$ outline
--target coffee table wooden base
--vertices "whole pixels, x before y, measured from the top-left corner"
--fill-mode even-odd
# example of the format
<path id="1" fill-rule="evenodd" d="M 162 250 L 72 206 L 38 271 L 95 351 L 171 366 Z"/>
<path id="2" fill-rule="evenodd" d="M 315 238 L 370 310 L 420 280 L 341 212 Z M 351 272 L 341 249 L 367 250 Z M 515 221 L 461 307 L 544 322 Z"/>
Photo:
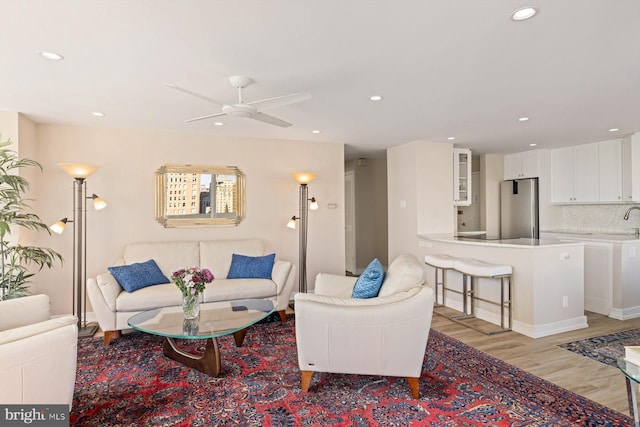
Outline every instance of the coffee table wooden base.
<path id="1" fill-rule="evenodd" d="M 163 346 L 163 354 L 167 357 L 206 374 L 211 376 L 216 377 L 220 374 L 221 366 L 220 352 L 216 338 L 207 338 L 204 353 L 200 355 L 195 355 L 183 351 L 178 348 L 173 338 L 166 337 Z M 237 348 L 242 346 L 247 330 L 247 328 L 233 333 Z"/>

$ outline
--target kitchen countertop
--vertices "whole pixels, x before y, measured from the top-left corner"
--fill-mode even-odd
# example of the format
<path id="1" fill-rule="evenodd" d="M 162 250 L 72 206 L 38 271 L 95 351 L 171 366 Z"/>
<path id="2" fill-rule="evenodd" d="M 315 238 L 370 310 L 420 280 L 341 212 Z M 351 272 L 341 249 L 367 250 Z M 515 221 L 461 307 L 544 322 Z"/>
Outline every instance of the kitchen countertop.
<path id="1" fill-rule="evenodd" d="M 529 247 L 533 248 L 557 246 L 566 246 L 581 245 L 582 243 L 578 241 L 572 242 L 563 241 L 554 238 L 534 239 L 527 238 L 511 239 L 501 239 L 493 238 L 481 239 L 470 237 L 457 237 L 451 234 L 428 234 L 426 235 L 419 235 L 418 237 L 434 241 L 446 243 L 456 243 L 473 245 L 520 248 Z"/>

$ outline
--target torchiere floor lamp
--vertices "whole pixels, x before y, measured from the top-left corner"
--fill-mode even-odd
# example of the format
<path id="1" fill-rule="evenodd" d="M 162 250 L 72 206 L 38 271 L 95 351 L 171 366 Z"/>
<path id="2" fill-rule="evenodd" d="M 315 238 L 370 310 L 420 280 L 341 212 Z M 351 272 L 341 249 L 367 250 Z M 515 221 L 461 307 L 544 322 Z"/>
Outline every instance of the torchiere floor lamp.
<path id="1" fill-rule="evenodd" d="M 318 209 L 318 205 L 314 197 L 308 199 L 308 185 L 317 175 L 313 173 L 292 173 L 293 178 L 300 184 L 299 191 L 299 217 L 292 216 L 286 226 L 295 230 L 297 220 L 300 220 L 299 235 L 299 292 L 303 293 L 307 292 L 306 257 L 307 245 L 307 236 L 308 224 L 307 215 L 309 209 L 314 210 Z"/>
<path id="2" fill-rule="evenodd" d="M 80 338 L 93 336 L 98 329 L 98 325 L 94 323 L 87 324 L 86 313 L 87 308 L 86 293 L 86 252 L 87 248 L 86 239 L 86 200 L 91 199 L 95 210 L 100 210 L 107 206 L 106 202 L 95 194 L 86 197 L 86 179 L 100 167 L 91 165 L 63 163 L 58 165 L 74 179 L 73 189 L 74 195 L 74 215 L 72 221 L 65 218 L 53 224 L 50 229 L 58 234 L 62 233 L 67 222 L 73 222 L 74 226 L 73 281 L 73 314 L 78 316 L 78 334 Z"/>

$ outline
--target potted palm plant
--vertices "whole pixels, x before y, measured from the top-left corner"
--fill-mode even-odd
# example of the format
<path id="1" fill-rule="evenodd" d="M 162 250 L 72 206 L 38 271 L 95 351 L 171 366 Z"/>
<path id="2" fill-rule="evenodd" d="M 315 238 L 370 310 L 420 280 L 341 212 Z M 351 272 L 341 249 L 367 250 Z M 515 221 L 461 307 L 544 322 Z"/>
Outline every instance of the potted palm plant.
<path id="1" fill-rule="evenodd" d="M 16 152 L 10 149 L 11 140 L 0 141 L 0 255 L 1 259 L 0 272 L 0 301 L 24 296 L 29 294 L 28 285 L 33 274 L 28 268 L 36 266 L 39 270 L 46 266 L 50 268 L 57 262 L 63 263 L 62 255 L 51 249 L 33 246 L 25 246 L 15 242 L 11 238 L 12 227 L 21 227 L 34 231 L 45 231 L 50 234 L 48 226 L 41 221 L 37 214 L 30 212 L 29 199 L 25 198 L 25 194 L 29 189 L 30 185 L 27 179 L 16 174 L 20 168 L 29 167 L 37 167 L 42 171 L 42 166 L 36 161 L 27 158 L 19 159 Z"/>

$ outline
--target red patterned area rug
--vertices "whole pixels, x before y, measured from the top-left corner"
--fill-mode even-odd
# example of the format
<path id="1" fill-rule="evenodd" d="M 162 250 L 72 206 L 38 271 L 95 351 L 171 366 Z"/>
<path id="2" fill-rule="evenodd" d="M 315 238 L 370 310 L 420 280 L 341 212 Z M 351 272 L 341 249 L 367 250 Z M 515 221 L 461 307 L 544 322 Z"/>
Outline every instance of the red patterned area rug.
<path id="1" fill-rule="evenodd" d="M 162 338 L 140 333 L 132 333 L 115 340 L 105 349 L 100 338 L 79 340 L 77 380 L 70 424 L 80 426 L 212 426 L 229 425 L 252 426 L 549 426 L 631 426 L 629 418 L 505 363 L 436 331 L 431 330 L 420 385 L 421 399 L 412 400 L 407 382 L 401 378 L 315 373 L 308 394 L 301 393 L 295 341 L 294 319 L 290 316 L 286 324 L 276 322 L 259 324 L 249 329 L 243 347 L 236 348 L 231 336 L 220 339 L 222 370 L 220 377 L 213 378 L 162 356 Z M 189 341 L 191 347 L 202 347 L 204 341 Z"/>

